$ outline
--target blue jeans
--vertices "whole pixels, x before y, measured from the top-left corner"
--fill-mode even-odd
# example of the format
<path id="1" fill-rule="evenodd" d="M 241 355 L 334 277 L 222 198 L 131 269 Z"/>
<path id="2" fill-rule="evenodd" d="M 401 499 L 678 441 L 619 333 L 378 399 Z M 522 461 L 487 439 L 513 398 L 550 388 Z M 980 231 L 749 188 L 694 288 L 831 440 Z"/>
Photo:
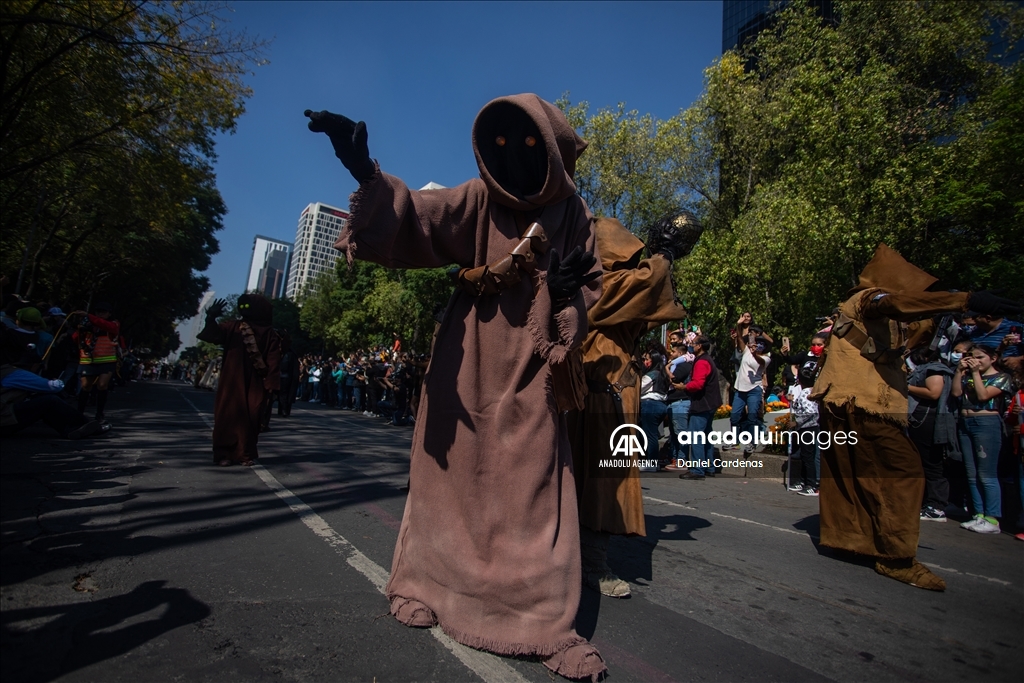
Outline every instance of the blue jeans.
<path id="1" fill-rule="evenodd" d="M 353 387 L 353 410 L 360 412 L 364 411 L 363 404 L 363 393 L 364 387 L 357 385 Z"/>
<path id="2" fill-rule="evenodd" d="M 640 426 L 646 435 L 648 444 L 645 458 L 652 459 L 659 459 L 659 426 L 663 421 L 669 409 L 663 400 L 640 400 Z"/>
<path id="3" fill-rule="evenodd" d="M 686 459 L 689 451 L 689 445 L 680 445 L 678 441 L 678 434 L 689 430 L 691 400 L 678 400 L 668 406 L 668 410 L 671 427 L 671 433 L 672 445 L 671 452 L 675 460 Z"/>
<path id="4" fill-rule="evenodd" d="M 763 390 L 760 385 L 749 391 L 734 391 L 730 420 L 731 426 L 736 427 L 738 433 L 745 431 L 749 432 L 753 442 L 759 423 L 759 414 L 761 409 Z"/>
<path id="5" fill-rule="evenodd" d="M 690 449 L 689 461 L 713 460 L 714 454 L 714 447 L 706 443 L 706 436 L 712 431 L 713 411 L 690 413 L 689 418 L 689 430 L 694 436 L 702 432 L 705 436 L 705 443 L 695 442 Z M 696 475 L 714 474 L 715 468 L 712 462 L 708 462 L 708 467 L 690 467 L 689 471 Z"/>
<path id="6" fill-rule="evenodd" d="M 973 514 L 982 514 L 994 517 L 1001 517 L 1001 495 L 997 472 L 998 461 L 1002 440 L 1002 431 L 1000 418 L 997 414 L 971 417 L 961 416 L 959 422 L 959 440 L 964 459 Z"/>

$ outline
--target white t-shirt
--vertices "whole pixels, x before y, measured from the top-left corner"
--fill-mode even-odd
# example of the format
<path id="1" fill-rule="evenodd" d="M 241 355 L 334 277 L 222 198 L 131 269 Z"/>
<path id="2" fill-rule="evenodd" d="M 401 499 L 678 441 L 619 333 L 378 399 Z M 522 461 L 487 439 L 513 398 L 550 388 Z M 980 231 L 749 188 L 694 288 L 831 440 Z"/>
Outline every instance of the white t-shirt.
<path id="1" fill-rule="evenodd" d="M 734 386 L 738 391 L 747 392 L 761 385 L 763 376 L 766 368 L 771 359 L 770 354 L 762 354 L 763 364 L 759 364 L 749 349 L 745 347 L 741 360 L 740 366 Z"/>
<path id="2" fill-rule="evenodd" d="M 802 387 L 798 385 L 794 385 L 789 388 L 788 395 L 790 399 L 791 413 L 798 427 L 803 428 L 817 426 L 818 422 L 818 407 L 816 403 L 808 398 L 813 387 Z"/>

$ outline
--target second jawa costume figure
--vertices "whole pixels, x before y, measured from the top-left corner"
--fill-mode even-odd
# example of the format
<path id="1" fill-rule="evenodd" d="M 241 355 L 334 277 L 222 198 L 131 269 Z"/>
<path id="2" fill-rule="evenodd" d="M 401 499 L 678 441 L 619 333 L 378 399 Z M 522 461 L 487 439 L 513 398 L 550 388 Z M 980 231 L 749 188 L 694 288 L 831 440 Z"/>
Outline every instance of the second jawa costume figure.
<path id="1" fill-rule="evenodd" d="M 565 410 L 581 406 L 585 386 L 579 349 L 587 333 L 587 310 L 601 296 L 592 217 L 572 182 L 576 160 L 586 146 L 556 107 L 535 95 L 525 94 L 492 100 L 477 116 L 471 136 L 481 176 L 453 188 L 417 192 L 381 170 L 369 156 L 365 125 L 328 112 L 308 112 L 310 131 L 327 133 L 339 158 L 361 185 L 351 198 L 351 218 L 335 246 L 347 255 L 395 268 L 439 267 L 454 264 L 457 287 L 442 318 L 424 383 L 411 453 L 410 489 L 386 590 L 394 617 L 409 626 L 439 626 L 462 644 L 504 655 L 539 655 L 549 669 L 569 678 L 595 678 L 606 670 L 598 651 L 573 630 L 581 586 L 578 514 Z"/>
<path id="2" fill-rule="evenodd" d="M 925 478 L 920 456 L 906 432 L 908 402 L 907 380 L 902 357 L 909 335 L 901 323 L 926 320 L 937 314 L 968 310 L 997 314 L 1020 309 L 1014 302 L 984 291 L 971 293 L 927 291 L 938 279 L 913 265 L 882 243 L 859 276 L 859 283 L 840 306 L 811 398 L 821 401 L 821 428 L 832 435 L 832 446 L 822 451 L 820 486 L 820 545 L 876 558 L 876 572 L 922 589 L 943 591 L 946 583 L 916 559 Z M 837 432 L 856 432 L 856 441 L 847 437 L 837 441 Z"/>
<path id="3" fill-rule="evenodd" d="M 251 466 L 258 457 L 257 441 L 266 407 L 272 393 L 280 388 L 280 338 L 272 326 L 272 306 L 266 298 L 259 294 L 243 294 L 238 299 L 237 306 L 242 320 L 217 321 L 223 315 L 226 303 L 223 299 L 214 301 L 207 310 L 205 328 L 196 336 L 202 340 L 224 347 L 224 354 L 215 401 L 213 439 L 214 462 L 220 466 L 243 465 Z"/>
<path id="4" fill-rule="evenodd" d="M 630 596 L 629 585 L 614 574 L 606 562 L 610 535 L 646 535 L 639 472 L 635 464 L 626 468 L 599 468 L 599 460 L 611 458 L 608 443 L 614 429 L 625 423 L 639 424 L 641 371 L 636 358 L 637 341 L 653 327 L 686 318 L 686 310 L 675 299 L 671 273 L 673 260 L 690 252 L 702 229 L 692 214 L 686 213 L 661 222 L 650 231 L 648 245 L 651 257 L 642 260 L 644 243 L 615 219 L 601 218 L 595 222 L 598 249 L 603 267 L 602 296 L 588 312 L 589 332 L 584 344 L 584 367 L 589 389 L 583 412 L 571 411 L 569 422 L 580 516 L 584 583 L 606 596 L 621 598 Z M 657 443 L 647 447 L 656 458 Z"/>

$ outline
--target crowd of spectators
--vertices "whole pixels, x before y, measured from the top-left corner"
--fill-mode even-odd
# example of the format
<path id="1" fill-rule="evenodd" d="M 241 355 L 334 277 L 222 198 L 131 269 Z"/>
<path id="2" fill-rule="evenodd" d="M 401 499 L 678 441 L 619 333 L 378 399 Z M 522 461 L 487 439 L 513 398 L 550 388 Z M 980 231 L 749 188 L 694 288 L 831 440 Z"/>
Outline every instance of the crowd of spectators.
<path id="1" fill-rule="evenodd" d="M 424 373 L 429 360 L 429 356 L 417 356 L 392 348 L 376 347 L 337 358 L 308 354 L 299 359 L 294 387 L 290 387 L 294 400 L 320 404 L 336 409 L 356 412 L 364 416 L 382 419 L 395 427 L 414 423 Z M 282 382 L 282 393 L 286 391 Z"/>
<path id="2" fill-rule="evenodd" d="M 1021 322 L 969 312 L 959 316 L 946 316 L 933 321 L 938 331 L 905 353 L 909 397 L 908 434 L 920 453 L 926 484 L 920 520 L 946 522 L 947 514 L 971 516 L 961 527 L 982 534 L 999 533 L 1006 520 L 1003 499 L 1009 497 L 1019 516 L 1008 523 L 1024 533 L 1024 346 L 1021 339 Z M 731 426 L 738 432 L 766 431 L 765 408 L 776 402 L 784 406 L 785 430 L 818 432 L 819 405 L 809 398 L 832 330 L 835 313 L 819 319 L 823 327 L 811 337 L 806 349 L 795 349 L 784 336 L 773 354 L 776 340 L 747 313 L 741 315 L 730 333 L 731 385 L 721 391 Z M 681 478 L 694 480 L 716 475 L 716 468 L 696 465 L 712 456 L 699 445 L 680 445 L 674 436 L 683 431 L 709 431 L 704 384 L 712 377 L 717 392 L 719 370 L 709 352 L 710 342 L 696 328 L 668 333 L 669 349 L 653 342 L 644 349 L 640 421 L 649 443 L 656 443 L 660 432 L 668 433 L 659 469 L 680 472 Z M 797 443 L 788 444 L 793 461 L 788 489 L 804 496 L 817 496 L 821 449 L 808 438 Z M 702 415 L 695 421 L 694 392 L 700 390 Z M 744 458 L 749 458 L 755 447 L 751 444 L 742 446 Z M 687 468 L 674 464 L 683 460 L 695 465 Z M 725 445 L 720 450 L 727 451 L 740 447 Z"/>

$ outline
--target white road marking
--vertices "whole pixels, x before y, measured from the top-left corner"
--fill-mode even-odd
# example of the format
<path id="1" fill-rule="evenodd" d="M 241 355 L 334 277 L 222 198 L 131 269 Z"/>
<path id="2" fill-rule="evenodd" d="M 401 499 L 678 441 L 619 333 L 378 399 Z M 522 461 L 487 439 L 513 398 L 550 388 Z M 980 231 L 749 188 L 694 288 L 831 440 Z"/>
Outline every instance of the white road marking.
<path id="1" fill-rule="evenodd" d="M 200 410 L 180 389 L 176 389 L 181 396 L 193 409 L 209 428 L 213 430 L 213 424 L 211 420 L 203 413 Z"/>
<path id="2" fill-rule="evenodd" d="M 336 532 L 325 520 L 282 484 L 263 466 L 256 462 L 251 468 L 264 483 L 290 508 L 311 531 L 326 542 L 351 566 L 362 574 L 384 595 L 390 573 L 369 558 L 345 538 Z M 454 654 L 457 659 L 487 683 L 528 683 L 527 679 L 497 656 L 470 648 L 455 641 L 436 626 L 429 630 L 437 641 Z M 205 423 L 212 428 L 210 420 L 182 393 L 182 397 L 196 412 Z"/>
<path id="3" fill-rule="evenodd" d="M 968 572 L 964 572 L 954 569 L 945 567 L 932 563 L 926 562 L 922 562 L 925 566 L 942 571 L 954 573 L 981 579 L 991 582 L 1006 586 L 1013 586 L 1012 582 L 1007 581 L 981 575 L 975 574 Z"/>
<path id="4" fill-rule="evenodd" d="M 805 532 L 775 526 L 747 519 L 714 512 L 710 512 L 709 515 L 731 519 L 745 523 L 766 527 L 774 530 L 803 536 L 808 536 Z"/>
<path id="5" fill-rule="evenodd" d="M 939 570 L 980 579 L 1006 586 L 1013 586 L 1012 582 L 986 576 L 958 570 L 926 562 L 921 562 L 926 566 Z M 707 512 L 713 516 L 720 517 L 768 528 L 786 533 L 807 536 L 805 532 L 775 526 L 747 519 L 714 512 Z M 653 502 L 689 510 L 698 510 L 696 508 L 644 495 L 644 499 Z"/>

